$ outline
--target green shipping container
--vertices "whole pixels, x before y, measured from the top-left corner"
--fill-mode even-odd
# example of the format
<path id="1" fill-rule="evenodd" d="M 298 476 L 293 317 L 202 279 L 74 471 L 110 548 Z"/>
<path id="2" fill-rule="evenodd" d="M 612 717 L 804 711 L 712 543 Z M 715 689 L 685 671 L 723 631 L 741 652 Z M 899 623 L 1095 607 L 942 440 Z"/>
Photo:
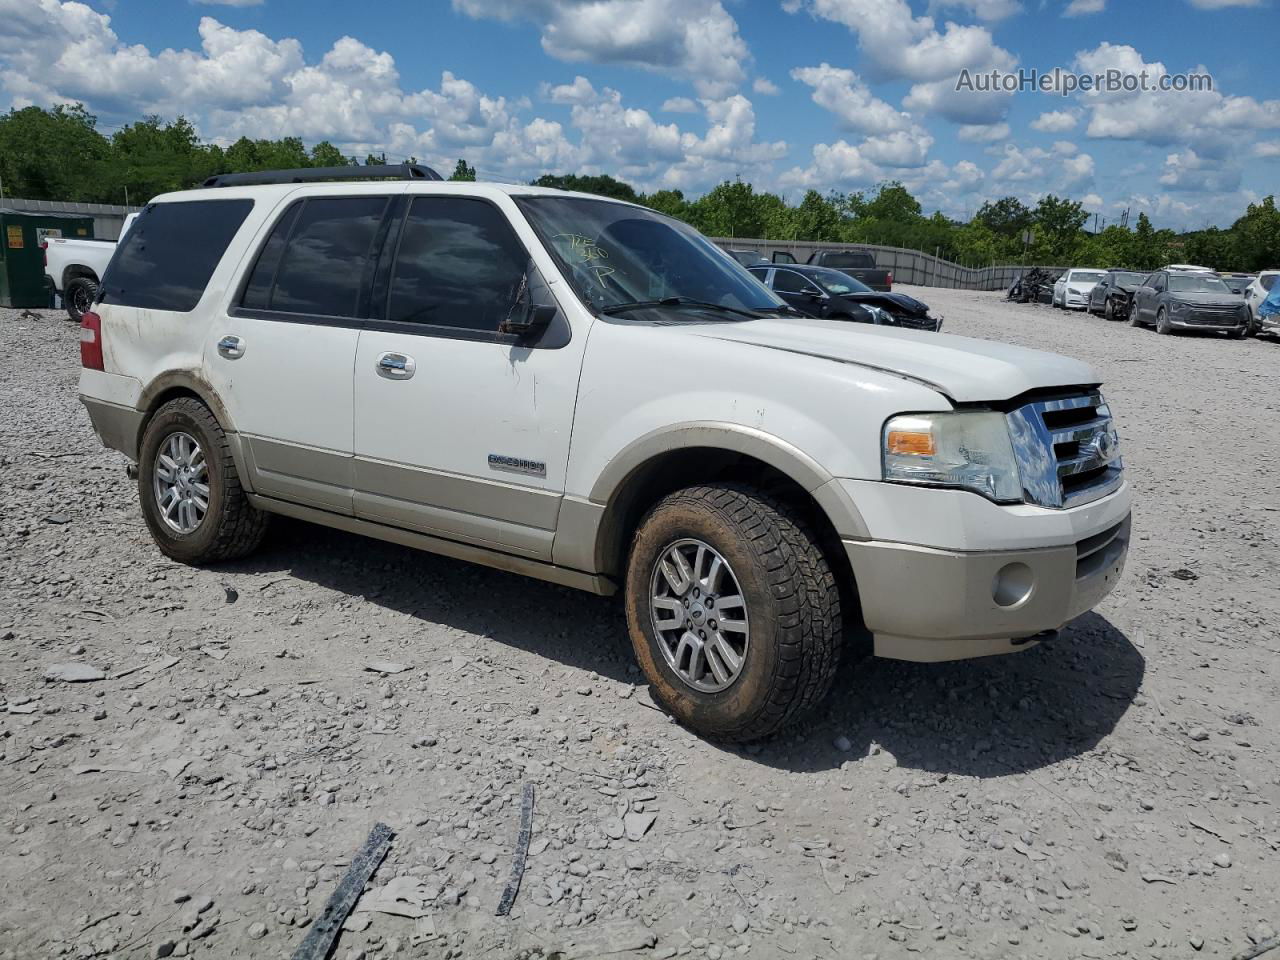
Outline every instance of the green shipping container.
<path id="1" fill-rule="evenodd" d="M 47 235 L 81 239 L 94 239 L 94 222 L 92 217 L 21 212 L 5 208 L 0 201 L 0 306 L 24 308 L 45 308 L 51 306 L 51 291 L 45 279 L 43 254 L 41 243 Z"/>

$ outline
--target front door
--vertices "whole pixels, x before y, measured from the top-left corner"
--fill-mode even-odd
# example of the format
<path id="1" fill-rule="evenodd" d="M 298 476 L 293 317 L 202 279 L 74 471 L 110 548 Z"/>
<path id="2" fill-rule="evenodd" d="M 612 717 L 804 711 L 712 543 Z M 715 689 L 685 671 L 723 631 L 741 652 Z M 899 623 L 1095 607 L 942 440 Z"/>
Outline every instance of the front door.
<path id="1" fill-rule="evenodd" d="M 216 393 L 225 402 L 244 443 L 252 483 L 259 494 L 350 515 L 352 511 L 353 467 L 353 366 L 359 334 L 359 317 L 368 311 L 366 286 L 370 254 L 385 224 L 388 196 L 314 197 L 294 202 L 272 226 L 241 295 L 211 329 L 205 366 Z"/>
<path id="2" fill-rule="evenodd" d="M 794 271 L 782 269 L 775 269 L 772 286 L 775 293 L 789 304 L 804 314 L 816 317 L 826 316 L 827 311 L 827 298 L 817 286 L 802 275 Z"/>
<path id="3" fill-rule="evenodd" d="M 477 197 L 415 196 L 403 224 L 394 263 L 387 268 L 385 305 L 382 322 L 371 322 L 361 334 L 355 359 L 355 513 L 361 518 L 537 559 L 549 560 L 565 479 L 576 393 L 586 335 L 573 336 L 562 312 L 540 336 L 526 343 L 498 329 L 525 288 L 539 303 L 555 304 L 555 297 L 540 279 L 553 269 L 525 224 L 526 245 L 497 204 Z"/>

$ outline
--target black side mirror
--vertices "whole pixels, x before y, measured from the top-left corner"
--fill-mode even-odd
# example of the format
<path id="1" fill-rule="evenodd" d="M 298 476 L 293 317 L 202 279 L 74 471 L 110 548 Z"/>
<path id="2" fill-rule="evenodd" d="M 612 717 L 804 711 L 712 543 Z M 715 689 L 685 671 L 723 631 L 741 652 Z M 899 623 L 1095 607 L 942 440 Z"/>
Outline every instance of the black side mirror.
<path id="1" fill-rule="evenodd" d="M 537 270 L 530 259 L 529 266 L 516 288 L 511 309 L 499 328 L 499 333 L 512 334 L 524 339 L 535 336 L 545 330 L 556 316 L 558 310 L 557 306 L 535 303 L 535 286 L 539 293 L 546 289 Z"/>
<path id="2" fill-rule="evenodd" d="M 523 338 L 528 338 L 540 333 L 548 327 L 556 315 L 558 308 L 553 305 L 528 303 L 514 309 L 500 327 L 499 333 L 513 334 Z"/>

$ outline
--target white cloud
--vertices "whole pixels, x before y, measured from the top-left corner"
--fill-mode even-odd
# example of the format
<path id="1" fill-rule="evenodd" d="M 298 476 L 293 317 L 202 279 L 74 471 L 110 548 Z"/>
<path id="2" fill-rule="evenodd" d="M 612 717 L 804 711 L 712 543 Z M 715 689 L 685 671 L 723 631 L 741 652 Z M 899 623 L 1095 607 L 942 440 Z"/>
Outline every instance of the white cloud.
<path id="1" fill-rule="evenodd" d="M 1103 12 L 1106 6 L 1106 0 L 1071 0 L 1063 12 L 1063 17 L 1076 17 L 1090 15 Z"/>
<path id="2" fill-rule="evenodd" d="M 1241 181 L 1240 171 L 1232 166 L 1206 160 L 1193 149 L 1188 149 L 1168 155 L 1159 182 L 1170 190 L 1191 192 L 1226 193 L 1234 191 L 1239 188 Z"/>
<path id="3" fill-rule="evenodd" d="M 1158 145 L 1179 144 L 1193 145 L 1201 155 L 1225 156 L 1260 131 L 1280 129 L 1280 100 L 1259 101 L 1252 97 L 1227 96 L 1215 90 L 1189 91 L 1150 91 L 1144 92 L 1090 91 L 1079 98 L 1089 112 L 1088 136 L 1102 139 L 1135 140 Z M 1079 71 L 1094 74 L 1117 70 L 1124 74 L 1146 74 L 1151 85 L 1169 73 L 1163 62 L 1148 62 L 1133 46 L 1103 43 L 1094 49 L 1078 53 L 1074 64 Z M 1208 73 L 1201 66 L 1193 72 Z"/>
<path id="4" fill-rule="evenodd" d="M 931 16 L 915 17 L 907 0 L 796 0 L 783 6 L 792 13 L 807 9 L 812 15 L 845 25 L 859 38 L 859 46 L 873 79 L 896 79 L 914 83 L 903 105 L 909 109 L 936 114 L 958 123 L 987 124 L 1003 120 L 1011 97 L 1005 92 L 987 93 L 956 90 L 958 78 L 965 69 L 975 73 L 997 69 L 1008 70 L 1017 65 L 1017 58 L 996 44 L 989 30 L 983 27 L 947 22 L 940 31 Z"/>
<path id="5" fill-rule="evenodd" d="M 820 66 L 797 68 L 791 71 L 792 78 L 813 88 L 812 100 L 838 117 L 842 128 L 866 133 L 881 134 L 908 129 L 913 124 L 910 114 L 899 111 L 886 102 L 875 97 L 860 77 L 851 70 L 835 67 L 823 62 Z"/>
<path id="6" fill-rule="evenodd" d="M 780 89 L 771 81 L 767 78 L 762 76 L 757 78 L 753 81 L 752 88 L 754 92 L 763 95 L 771 96 L 780 94 Z"/>
<path id="7" fill-rule="evenodd" d="M 575 77 L 572 83 L 557 85 L 543 84 L 543 96 L 552 103 L 563 104 L 585 103 L 595 99 L 597 94 L 591 82 L 586 78 L 580 75 Z"/>
<path id="8" fill-rule="evenodd" d="M 1262 158 L 1280 158 L 1280 141 L 1267 141 L 1256 144 L 1254 148 L 1254 156 Z"/>
<path id="9" fill-rule="evenodd" d="M 1064 110 L 1047 112 L 1043 113 L 1029 125 L 1036 130 L 1048 133 L 1061 133 L 1075 128 L 1079 120 L 1079 115 L 1077 111 Z"/>
<path id="10" fill-rule="evenodd" d="M 696 101 L 691 98 L 685 97 L 674 97 L 666 100 L 660 109 L 665 112 L 680 113 L 698 113 L 698 105 Z"/>
<path id="11" fill-rule="evenodd" d="M 1011 134 L 1011 129 L 1008 123 L 1001 123 L 985 125 L 977 124 L 960 126 L 957 136 L 961 141 L 979 143 L 986 143 L 995 142 L 1007 139 Z"/>
<path id="12" fill-rule="evenodd" d="M 938 6 L 964 9 L 972 16 L 987 21 L 998 21 L 1022 12 L 1022 4 L 1017 0 L 943 0 Z"/>
<path id="13" fill-rule="evenodd" d="M 750 55 L 736 22 L 719 0 L 497 0 L 452 0 L 454 9 L 474 18 L 533 21 L 540 27 L 543 50 L 552 57 L 571 62 L 618 64 L 653 70 L 689 79 L 703 96 L 724 96 L 743 85 Z"/>

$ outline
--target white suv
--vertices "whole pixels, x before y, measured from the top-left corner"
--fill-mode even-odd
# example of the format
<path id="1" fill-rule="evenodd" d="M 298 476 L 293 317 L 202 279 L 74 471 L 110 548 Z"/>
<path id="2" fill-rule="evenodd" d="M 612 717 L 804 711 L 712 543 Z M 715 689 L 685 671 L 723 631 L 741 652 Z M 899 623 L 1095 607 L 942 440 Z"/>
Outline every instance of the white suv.
<path id="1" fill-rule="evenodd" d="M 680 720 L 709 735 L 737 740 L 765 737 L 819 701 L 830 688 L 847 629 L 866 627 L 878 655 L 927 662 L 1024 650 L 1098 603 L 1118 582 L 1128 547 L 1131 505 L 1110 413 L 1090 367 L 1059 356 L 965 338 L 801 318 L 727 255 L 685 224 L 632 204 L 535 187 L 434 181 L 298 183 L 298 173 L 217 177 L 209 188 L 157 197 L 121 243 L 83 328 L 81 395 L 102 442 L 135 460 L 142 513 L 162 553 L 195 565 L 243 555 L 259 545 L 271 514 L 288 515 L 604 594 L 622 593 L 634 652 L 656 694 Z"/>

